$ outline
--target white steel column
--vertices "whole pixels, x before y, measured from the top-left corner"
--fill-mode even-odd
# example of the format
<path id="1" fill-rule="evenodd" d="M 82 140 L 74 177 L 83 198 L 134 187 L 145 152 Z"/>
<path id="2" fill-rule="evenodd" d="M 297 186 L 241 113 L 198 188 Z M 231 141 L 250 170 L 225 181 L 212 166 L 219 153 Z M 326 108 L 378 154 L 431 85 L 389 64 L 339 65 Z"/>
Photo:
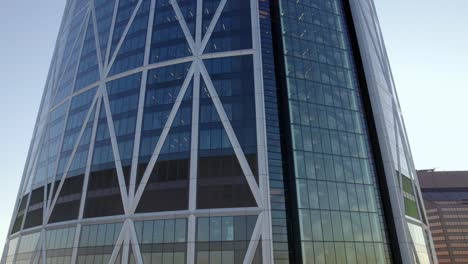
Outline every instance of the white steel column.
<path id="1" fill-rule="evenodd" d="M 273 252 L 272 229 L 271 213 L 270 190 L 269 181 L 267 140 L 264 95 L 263 70 L 262 60 L 261 41 L 260 12 L 258 4 L 258 0 L 251 0 L 252 41 L 254 53 L 253 55 L 255 90 L 256 122 L 257 138 L 259 186 L 264 210 L 262 214 L 262 262 L 266 264 L 274 263 Z"/>

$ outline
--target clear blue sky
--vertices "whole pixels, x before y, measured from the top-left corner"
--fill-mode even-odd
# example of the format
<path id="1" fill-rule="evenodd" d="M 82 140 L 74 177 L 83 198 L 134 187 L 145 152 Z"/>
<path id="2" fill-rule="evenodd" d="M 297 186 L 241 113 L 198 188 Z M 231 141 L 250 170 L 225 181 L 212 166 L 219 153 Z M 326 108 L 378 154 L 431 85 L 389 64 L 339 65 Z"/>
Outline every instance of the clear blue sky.
<path id="1" fill-rule="evenodd" d="M 468 1 L 462 0 L 441 1 L 437 0 L 375 0 L 395 79 L 417 168 L 435 168 L 449 170 L 468 170 L 467 152 L 468 148 L 468 50 Z M 2 251 L 32 133 L 62 14 L 65 0 L 50 0 L 42 1 L 17 0 L 3 2 L 0 11 L 0 73 L 1 87 L 0 105 L 2 129 L 0 131 L 0 164 L 2 168 L 0 199 L 0 249 Z"/>

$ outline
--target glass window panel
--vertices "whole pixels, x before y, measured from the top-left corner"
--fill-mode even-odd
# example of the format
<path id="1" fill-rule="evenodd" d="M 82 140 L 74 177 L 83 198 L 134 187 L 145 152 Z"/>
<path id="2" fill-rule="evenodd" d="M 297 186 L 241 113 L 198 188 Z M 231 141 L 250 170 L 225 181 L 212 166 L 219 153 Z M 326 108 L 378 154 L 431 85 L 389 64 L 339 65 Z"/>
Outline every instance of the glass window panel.
<path id="1" fill-rule="evenodd" d="M 184 264 L 185 262 L 185 253 L 183 252 L 174 252 L 174 264 Z"/>
<path id="2" fill-rule="evenodd" d="M 106 232 L 105 236 L 104 245 L 108 246 L 109 245 L 113 245 L 114 243 L 114 242 L 115 224 L 108 224 L 106 228 Z"/>
<path id="3" fill-rule="evenodd" d="M 297 189 L 298 193 L 297 194 L 298 200 L 298 204 L 299 208 L 309 208 L 309 195 L 312 194 L 308 191 L 307 184 L 308 180 L 298 180 L 297 183 Z"/>
<path id="4" fill-rule="evenodd" d="M 153 233 L 153 226 L 154 222 L 152 221 L 144 221 L 143 224 L 143 236 L 142 241 L 141 243 L 145 244 L 152 243 Z"/>
<path id="5" fill-rule="evenodd" d="M 197 264 L 207 264 L 211 263 L 209 261 L 209 252 L 205 252 L 207 251 L 203 252 L 198 252 L 197 255 Z"/>
<path id="6" fill-rule="evenodd" d="M 234 255 L 234 251 L 222 251 L 222 264 L 232 264 L 236 263 L 233 261 L 235 260 Z"/>
<path id="7" fill-rule="evenodd" d="M 352 212 L 351 215 L 351 219 L 353 228 L 354 238 L 357 241 L 363 241 L 363 233 L 361 225 L 360 214 L 358 213 Z"/>
<path id="8" fill-rule="evenodd" d="M 173 220 L 164 220 L 164 243 L 172 243 L 174 242 L 175 226 L 175 221 Z M 163 257 L 164 259 L 164 256 Z"/>
<path id="9" fill-rule="evenodd" d="M 308 191 L 309 205 L 311 209 L 318 209 L 320 208 L 319 201 L 317 186 L 317 182 L 315 181 L 309 180 L 308 183 Z"/>
<path id="10" fill-rule="evenodd" d="M 176 219 L 175 228 L 175 242 L 185 242 L 186 234 L 187 223 L 186 219 Z"/>
<path id="11" fill-rule="evenodd" d="M 312 240 L 312 229 L 311 225 L 310 214 L 308 210 L 299 210 L 299 217 L 301 233 L 301 240 Z"/>
<path id="12" fill-rule="evenodd" d="M 337 242 L 336 244 L 335 242 L 336 260 L 338 264 L 343 263 L 347 263 L 346 260 L 346 256 L 345 245 L 346 244 Z"/>
<path id="13" fill-rule="evenodd" d="M 98 225 L 93 225 L 90 231 L 92 232 L 97 229 L 97 231 L 92 237 L 90 234 L 90 239 L 94 239 L 93 240 L 95 244 L 93 245 L 98 246 L 102 246 L 104 243 L 105 238 L 106 226 L 105 224 L 102 224 Z M 92 243 L 93 243 L 93 242 L 89 242 Z M 95 235 L 95 239 L 94 237 Z"/>
<path id="14" fill-rule="evenodd" d="M 310 210 L 310 216 L 312 227 L 313 240 L 316 241 L 323 241 L 322 228 L 321 220 L 320 211 L 316 210 L 312 210 L 311 212 Z"/>
<path id="15" fill-rule="evenodd" d="M 327 187 L 327 183 L 322 181 L 319 181 L 318 183 L 317 181 L 318 193 L 320 205 L 320 209 L 329 209 L 329 205 Z"/>
<path id="16" fill-rule="evenodd" d="M 83 226 L 81 231 L 80 246 L 85 247 L 89 246 L 89 237 L 90 227 L 88 226 Z"/>
<path id="17" fill-rule="evenodd" d="M 198 224 L 197 231 L 197 241 L 209 241 L 209 218 L 198 218 L 197 220 Z"/>
<path id="18" fill-rule="evenodd" d="M 336 211 L 332 211 L 331 214 L 331 215 L 333 230 L 334 241 L 343 241 L 344 237 L 343 232 L 342 223 L 340 215 L 340 212 Z"/>
<path id="19" fill-rule="evenodd" d="M 163 264 L 162 259 L 162 253 L 151 253 L 151 263 L 154 264 Z"/>
<path id="20" fill-rule="evenodd" d="M 232 241 L 234 238 L 234 221 L 233 217 L 223 217 L 222 220 L 222 240 L 225 241 Z"/>
<path id="21" fill-rule="evenodd" d="M 340 208 L 339 204 L 339 200 L 337 199 L 338 195 L 336 183 L 334 182 L 327 182 L 328 188 L 328 193 L 330 204 L 330 209 L 333 210 L 339 210 Z"/>
<path id="22" fill-rule="evenodd" d="M 163 243 L 164 239 L 164 220 L 156 220 L 155 222 L 154 220 L 153 237 L 152 239 L 153 243 Z"/>
<path id="23" fill-rule="evenodd" d="M 313 249 L 313 243 L 311 242 L 302 242 L 302 252 L 303 260 L 304 264 L 314 264 L 315 262 L 315 257 Z"/>
<path id="24" fill-rule="evenodd" d="M 210 253 L 209 259 L 210 263 L 221 263 L 222 259 L 221 251 L 210 251 L 209 255 Z"/>
<path id="25" fill-rule="evenodd" d="M 326 264 L 325 255 L 325 251 L 324 244 L 321 242 L 315 242 L 314 245 L 315 263 L 318 264 Z"/>
<path id="26" fill-rule="evenodd" d="M 89 246 L 94 247 L 92 246 L 96 246 L 98 229 L 99 225 L 92 225 L 90 226 L 89 239 Z"/>
<path id="27" fill-rule="evenodd" d="M 369 217 L 367 213 L 360 213 L 362 229 L 363 231 L 363 237 L 364 241 L 372 241 L 372 234 L 371 225 L 369 219 Z"/>
<path id="28" fill-rule="evenodd" d="M 174 253 L 172 252 L 164 252 L 162 255 L 162 262 L 165 264 L 174 264 Z"/>
<path id="29" fill-rule="evenodd" d="M 321 211 L 321 217 L 323 232 L 324 241 L 333 241 L 333 237 L 332 224 L 331 216 L 329 211 Z"/>
<path id="30" fill-rule="evenodd" d="M 346 255 L 347 259 L 346 263 L 353 264 L 357 263 L 356 260 L 356 252 L 355 248 L 354 243 L 347 243 L 345 244 L 346 250 Z"/>
<path id="31" fill-rule="evenodd" d="M 221 217 L 210 217 L 210 241 L 221 241 L 221 236 L 222 238 L 221 231 Z"/>

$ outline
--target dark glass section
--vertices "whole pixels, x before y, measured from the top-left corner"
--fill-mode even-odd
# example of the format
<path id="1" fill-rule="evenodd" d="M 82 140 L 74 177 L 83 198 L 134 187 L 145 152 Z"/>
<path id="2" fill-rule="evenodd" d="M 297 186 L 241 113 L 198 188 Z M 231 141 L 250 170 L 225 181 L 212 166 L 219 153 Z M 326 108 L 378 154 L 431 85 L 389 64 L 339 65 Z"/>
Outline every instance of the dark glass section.
<path id="1" fill-rule="evenodd" d="M 96 46 L 96 37 L 94 32 L 93 19 L 89 19 L 86 33 L 81 52 L 78 69 L 76 76 L 74 91 L 77 91 L 99 80 L 100 74 L 98 62 L 98 58 Z"/>
<path id="2" fill-rule="evenodd" d="M 205 53 L 228 51 L 234 50 L 247 49 L 252 48 L 252 38 L 250 2 L 249 0 L 238 0 L 234 1 L 230 0 L 226 4 L 207 44 L 205 51 Z M 212 13 L 216 10 L 219 0 L 205 0 L 204 3 L 203 29 L 203 36 L 206 32 L 212 19 Z"/>
<path id="3" fill-rule="evenodd" d="M 156 3 L 155 18 L 152 27 L 152 35 L 150 51 L 150 63 L 160 62 L 192 55 L 192 51 L 191 51 L 178 20 L 177 19 L 173 8 L 169 0 L 157 0 Z M 178 1 L 179 5 L 184 6 L 192 1 Z M 185 17 L 189 17 L 189 11 L 187 7 Z M 190 18 L 188 22 L 192 23 Z"/>
<path id="4" fill-rule="evenodd" d="M 253 230 L 256 224 L 257 216 L 228 216 L 224 217 L 206 217 L 197 218 L 196 245 L 196 250 L 195 263 L 199 264 L 216 263 L 243 263 L 249 242 L 252 236 Z M 252 263 L 261 263 L 257 255 Z M 259 243 L 259 249 L 261 243 Z"/>
<path id="5" fill-rule="evenodd" d="M 120 47 L 118 51 L 114 62 L 110 71 L 109 75 L 113 75 L 119 73 L 135 68 L 142 66 L 143 64 L 148 23 L 150 0 L 143 0 L 137 13 L 125 37 L 124 41 Z"/>
<path id="6" fill-rule="evenodd" d="M 27 211 L 24 225 L 24 229 L 42 225 L 43 210 L 44 202 L 44 187 L 40 187 L 36 189 L 34 189 L 31 193 L 31 195 L 28 208 Z"/>
<path id="7" fill-rule="evenodd" d="M 190 155 L 191 111 L 192 83 L 189 84 L 168 134 L 163 144 L 157 161 L 151 173 L 137 210 L 139 212 L 182 210 L 188 208 L 189 164 Z M 188 64 L 183 64 L 149 71 L 145 103 L 140 154 L 138 178 L 137 183 L 141 183 L 143 174 L 159 140 L 175 101 L 179 94 L 184 81 Z M 167 203 L 168 199 L 172 203 Z"/>
<path id="8" fill-rule="evenodd" d="M 117 175 L 116 170 L 112 168 L 104 170 L 100 170 L 95 172 L 91 172 L 89 181 L 84 214 L 85 219 L 86 218 L 115 215 L 119 215 L 124 213 Z"/>
<path id="9" fill-rule="evenodd" d="M 143 263 L 164 263 L 183 264 L 187 262 L 186 257 L 187 243 L 187 219 L 166 219 L 164 220 L 141 221 L 135 222 L 135 229 L 138 239 L 143 260 Z"/>
<path id="10" fill-rule="evenodd" d="M 12 229 L 11 234 L 13 234 L 19 231 L 20 231 L 21 227 L 22 227 L 25 211 L 29 197 L 29 194 L 25 194 L 21 199 L 21 200 L 20 204 L 16 213 L 16 217 L 15 217 Z"/>
<path id="11" fill-rule="evenodd" d="M 82 173 L 81 175 L 65 179 L 56 203 L 54 207 L 50 218 L 48 223 L 53 223 L 57 222 L 77 219 L 80 205 L 83 182 L 84 176 Z"/>

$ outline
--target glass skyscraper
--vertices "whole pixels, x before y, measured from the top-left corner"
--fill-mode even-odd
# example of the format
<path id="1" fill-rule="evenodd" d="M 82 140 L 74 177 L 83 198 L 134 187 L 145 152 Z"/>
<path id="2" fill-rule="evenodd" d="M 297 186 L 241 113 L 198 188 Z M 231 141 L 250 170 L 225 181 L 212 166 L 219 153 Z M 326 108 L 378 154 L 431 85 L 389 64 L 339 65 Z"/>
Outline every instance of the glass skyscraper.
<path id="1" fill-rule="evenodd" d="M 302 263 L 437 263 L 391 72 L 372 0 L 68 0 L 42 100 L 1 263 L 157 263 L 161 264 Z"/>

